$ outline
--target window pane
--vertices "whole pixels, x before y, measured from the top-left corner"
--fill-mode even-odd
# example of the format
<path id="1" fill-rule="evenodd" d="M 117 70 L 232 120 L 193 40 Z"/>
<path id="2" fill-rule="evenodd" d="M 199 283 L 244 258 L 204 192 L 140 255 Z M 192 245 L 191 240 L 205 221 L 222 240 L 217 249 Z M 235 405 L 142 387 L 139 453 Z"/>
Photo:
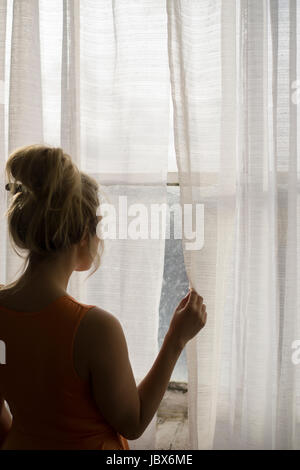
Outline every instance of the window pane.
<path id="1" fill-rule="evenodd" d="M 170 213 L 170 238 L 165 240 L 165 251 L 164 272 L 162 290 L 160 302 L 159 323 L 159 347 L 161 347 L 164 338 L 169 326 L 174 311 L 180 301 L 186 294 L 189 288 L 189 284 L 185 270 L 182 243 L 182 239 L 174 239 L 174 216 L 172 210 Z M 187 382 L 186 350 L 184 349 L 176 365 L 171 377 L 171 381 Z M 176 203 L 180 203 L 180 191 L 179 186 L 169 186 L 167 193 L 167 200 L 169 207 Z"/>

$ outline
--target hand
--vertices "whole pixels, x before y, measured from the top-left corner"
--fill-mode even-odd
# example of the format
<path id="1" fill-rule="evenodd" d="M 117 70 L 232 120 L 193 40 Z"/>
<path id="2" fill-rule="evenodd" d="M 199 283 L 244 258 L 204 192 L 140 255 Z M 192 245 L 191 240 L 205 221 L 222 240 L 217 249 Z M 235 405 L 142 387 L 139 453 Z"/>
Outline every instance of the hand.
<path id="1" fill-rule="evenodd" d="M 181 300 L 174 313 L 170 323 L 168 334 L 176 340 L 181 348 L 184 348 L 187 342 L 191 339 L 205 326 L 207 318 L 206 306 L 203 302 L 203 298 L 197 294 L 197 293 L 192 287 L 186 296 Z"/>

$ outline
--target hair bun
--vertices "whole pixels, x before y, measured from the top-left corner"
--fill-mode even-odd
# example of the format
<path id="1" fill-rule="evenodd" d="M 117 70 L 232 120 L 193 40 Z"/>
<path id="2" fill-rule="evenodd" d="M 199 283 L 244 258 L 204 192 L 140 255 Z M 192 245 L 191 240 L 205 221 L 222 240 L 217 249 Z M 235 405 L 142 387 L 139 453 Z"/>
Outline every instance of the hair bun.
<path id="1" fill-rule="evenodd" d="M 18 149 L 11 155 L 7 165 L 8 176 L 9 180 L 13 179 L 15 183 L 19 184 L 31 193 L 37 198 L 48 197 L 54 193 L 61 190 L 65 171 L 69 169 L 73 174 L 76 173 L 75 168 L 69 156 L 63 152 L 62 148 L 56 148 L 40 145 L 34 145 L 23 147 Z"/>
<path id="2" fill-rule="evenodd" d="M 99 204 L 97 183 L 89 176 L 81 172 L 72 161 L 71 157 L 60 148 L 38 145 L 32 145 L 17 149 L 10 155 L 6 165 L 6 170 L 8 181 L 7 187 L 12 194 L 21 193 L 12 199 L 10 207 L 7 213 L 10 233 L 16 246 L 33 252 L 42 254 L 67 248 L 72 244 L 79 242 L 88 225 L 91 234 L 95 232 L 95 221 L 96 211 Z"/>

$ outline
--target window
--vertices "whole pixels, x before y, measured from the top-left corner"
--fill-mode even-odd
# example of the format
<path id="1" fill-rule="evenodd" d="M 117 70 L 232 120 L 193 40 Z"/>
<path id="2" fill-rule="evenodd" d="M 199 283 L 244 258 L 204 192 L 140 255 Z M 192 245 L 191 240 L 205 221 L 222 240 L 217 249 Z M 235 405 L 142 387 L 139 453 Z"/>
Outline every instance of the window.
<path id="1" fill-rule="evenodd" d="M 170 210 L 170 238 L 165 240 L 165 250 L 164 271 L 159 311 L 159 347 L 161 347 L 164 338 L 169 326 L 174 311 L 180 301 L 186 294 L 189 288 L 189 283 L 185 269 L 182 243 L 182 239 L 174 239 L 174 214 Z M 178 174 L 174 144 L 173 108 L 172 103 L 172 99 L 170 96 L 170 121 L 169 140 L 168 163 L 168 178 L 167 203 L 169 207 L 180 202 L 180 190 L 178 180 Z M 186 350 L 184 349 L 178 360 L 171 377 L 171 381 L 178 382 L 187 382 L 187 373 Z"/>
<path id="2" fill-rule="evenodd" d="M 161 450 L 166 449 L 188 449 L 189 443 L 187 399 L 187 386 L 188 376 L 187 371 L 186 348 L 184 348 L 176 364 L 170 379 L 170 383 L 157 412 L 157 423 L 156 448 Z M 181 299 L 185 296 L 189 288 L 189 282 L 185 270 L 182 241 L 181 239 L 174 239 L 174 231 L 176 220 L 172 211 L 170 211 L 170 238 L 166 238 L 165 246 L 164 270 L 159 311 L 159 336 L 158 340 L 160 349 L 162 344 L 170 323 L 173 313 Z M 168 162 L 168 174 L 167 203 L 170 207 L 174 204 L 180 203 L 180 191 L 174 144 L 173 119 L 173 115 L 172 98 L 171 101 Z"/>
<path id="3" fill-rule="evenodd" d="M 167 331 L 174 311 L 180 301 L 185 295 L 189 288 L 189 284 L 185 270 L 183 253 L 182 240 L 173 238 L 174 228 L 174 217 L 172 211 L 170 211 L 170 238 L 165 240 L 165 252 L 164 271 L 159 311 L 159 347 L 161 347 L 164 338 Z M 171 381 L 180 382 L 187 382 L 186 349 L 184 349 L 178 360 L 171 377 Z M 179 203 L 180 194 L 179 191 L 179 186 L 168 186 L 167 198 L 167 202 L 170 206 L 175 203 Z"/>

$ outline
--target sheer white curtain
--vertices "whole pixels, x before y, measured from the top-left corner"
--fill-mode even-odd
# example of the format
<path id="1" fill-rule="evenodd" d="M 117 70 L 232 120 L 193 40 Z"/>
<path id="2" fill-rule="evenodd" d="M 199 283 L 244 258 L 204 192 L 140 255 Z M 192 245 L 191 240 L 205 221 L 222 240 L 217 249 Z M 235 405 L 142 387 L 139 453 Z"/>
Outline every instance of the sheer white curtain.
<path id="1" fill-rule="evenodd" d="M 127 196 L 127 204 L 142 203 L 147 210 L 151 203 L 165 203 L 169 125 L 169 76 L 167 42 L 167 17 L 165 3 L 145 0 L 138 1 L 54 0 L 0 0 L 0 79 L 4 85 L 4 96 L 0 108 L 0 161 L 1 179 L 0 190 L 2 215 L 7 204 L 4 186 L 4 166 L 9 153 L 17 147 L 34 143 L 44 143 L 62 147 L 71 154 L 82 170 L 94 175 L 102 185 L 109 202 L 114 203 L 118 211 L 119 196 Z M 128 239 L 106 240 L 101 268 L 87 282 L 83 282 L 87 274 L 73 274 L 69 289 L 70 294 L 84 302 L 101 306 L 117 316 L 122 323 L 126 335 L 130 358 L 137 383 L 143 378 L 152 365 L 158 351 L 158 312 L 163 273 L 164 239 Z M 1 230 L 1 282 L 6 283 L 15 278 L 20 261 L 9 248 L 6 234 Z M 143 436 L 129 445 L 133 449 L 155 449 L 155 417 Z"/>
<path id="2" fill-rule="evenodd" d="M 204 219 L 205 241 L 201 251 L 185 251 L 186 268 L 191 282 L 204 298 L 208 313 L 208 322 L 204 331 L 187 345 L 189 377 L 189 412 L 191 444 L 192 449 L 300 449 L 300 368 L 291 362 L 293 340 L 300 340 L 300 201 L 299 102 L 300 32 L 300 5 L 298 0 L 188 0 L 168 0 L 169 53 L 174 112 L 175 145 L 179 170 L 182 202 L 204 203 Z"/>
<path id="3" fill-rule="evenodd" d="M 300 8 L 297 0 L 128 0 L 124 1 L 68 0 L 0 0 L 0 207 L 2 215 L 7 205 L 3 171 L 8 154 L 20 145 L 43 142 L 64 147 L 84 170 L 96 176 L 118 211 L 119 195 L 127 196 L 127 204 L 142 203 L 148 210 L 151 203 L 165 202 L 169 124 L 169 85 L 171 80 L 174 111 L 175 145 L 183 203 L 204 204 L 205 245 L 200 251 L 187 251 L 184 239 L 186 269 L 191 283 L 205 299 L 209 316 L 205 330 L 187 345 L 189 376 L 189 422 L 192 449 L 229 448 L 241 449 L 300 448 L 300 370 L 291 361 L 291 343 L 300 337 L 300 312 L 299 147 L 299 110 L 296 89 L 299 72 Z M 80 300 L 99 305 L 117 315 L 125 329 L 131 362 L 138 383 L 150 368 L 157 354 L 158 310 L 163 271 L 164 239 L 131 239 L 107 240 L 100 270 L 84 283 L 85 275 L 74 274 L 70 284 L 70 293 Z M 9 248 L 6 231 L 0 231 L 0 282 L 13 280 L 21 263 Z M 131 448 L 155 448 L 155 418 L 142 438 L 129 444 Z"/>

